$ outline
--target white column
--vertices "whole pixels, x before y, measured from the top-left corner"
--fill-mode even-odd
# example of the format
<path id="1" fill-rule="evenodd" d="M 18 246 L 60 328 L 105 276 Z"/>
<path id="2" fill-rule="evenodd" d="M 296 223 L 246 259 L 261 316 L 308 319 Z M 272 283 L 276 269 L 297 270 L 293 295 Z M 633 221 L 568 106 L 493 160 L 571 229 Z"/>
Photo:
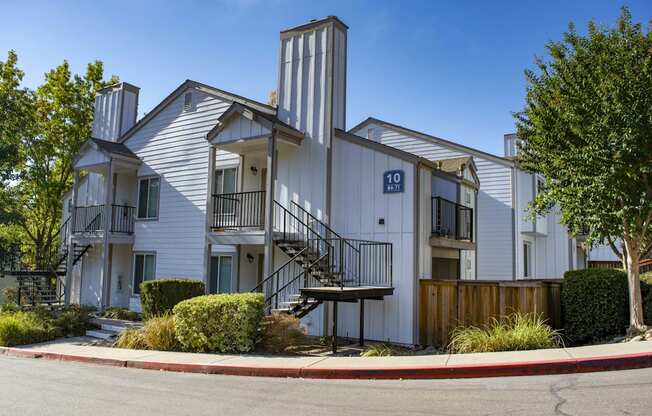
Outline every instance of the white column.
<path id="1" fill-rule="evenodd" d="M 268 141 L 267 152 L 267 175 L 265 201 L 265 228 L 264 263 L 265 278 L 271 275 L 274 271 L 273 254 L 273 236 L 274 192 L 274 184 L 276 176 L 276 130 L 273 128 L 271 136 Z"/>
<path id="2" fill-rule="evenodd" d="M 68 250 L 65 281 L 64 296 L 64 303 L 69 306 L 71 297 L 73 264 L 75 255 L 73 236 L 76 220 L 76 210 L 78 198 L 79 176 L 79 171 L 75 168 L 73 177 L 72 200 L 72 208 L 68 232 L 67 242 Z"/>
<path id="3" fill-rule="evenodd" d="M 100 313 L 104 308 L 109 306 L 110 298 L 110 290 L 111 278 L 110 280 L 111 266 L 110 233 L 112 220 L 113 190 L 113 164 L 111 158 L 108 164 L 105 180 L 105 199 L 103 225 L 103 249 L 102 262 L 103 266 L 101 280 L 101 292 Z"/>
<path id="4" fill-rule="evenodd" d="M 206 213 L 205 242 L 204 265 L 204 273 L 203 280 L 205 284 L 206 293 L 209 293 L 210 275 L 210 265 L 212 250 L 212 245 L 210 242 L 209 235 L 213 222 L 213 193 L 215 170 L 216 149 L 212 144 L 209 148 L 207 183 Z"/>

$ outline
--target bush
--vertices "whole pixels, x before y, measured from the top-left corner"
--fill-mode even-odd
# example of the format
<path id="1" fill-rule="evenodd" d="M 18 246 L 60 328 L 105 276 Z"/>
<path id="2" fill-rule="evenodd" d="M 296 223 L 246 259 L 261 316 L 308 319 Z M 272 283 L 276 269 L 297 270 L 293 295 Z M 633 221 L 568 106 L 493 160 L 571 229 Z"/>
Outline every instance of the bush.
<path id="1" fill-rule="evenodd" d="M 263 316 L 264 295 L 256 293 L 206 295 L 183 301 L 174 307 L 174 318 L 177 337 L 185 350 L 196 352 L 247 352 L 253 349 L 257 339 L 258 330 Z"/>
<path id="2" fill-rule="evenodd" d="M 140 295 L 142 315 L 144 320 L 170 313 L 176 304 L 184 300 L 200 296 L 205 294 L 205 286 L 203 282 L 195 280 L 173 279 L 167 279 L 163 280 L 154 280 L 146 281 L 140 284 Z"/>
<path id="3" fill-rule="evenodd" d="M 652 271 L 641 275 L 641 288 L 643 304 L 644 320 L 647 325 L 652 325 Z"/>
<path id="4" fill-rule="evenodd" d="M 112 319 L 120 320 L 137 321 L 139 317 L 138 313 L 125 308 L 111 307 L 106 308 L 102 316 L 105 318 Z"/>
<path id="5" fill-rule="evenodd" d="M 86 330 L 95 327 L 91 322 L 90 313 L 95 309 L 76 305 L 71 305 L 62 310 L 54 320 L 52 325 L 57 328 L 62 336 L 80 336 L 84 335 Z"/>
<path id="6" fill-rule="evenodd" d="M 125 330 L 121 332 L 113 346 L 119 348 L 132 349 L 148 349 L 142 330 L 138 328 L 131 328 Z"/>
<path id="7" fill-rule="evenodd" d="M 181 345 L 177 339 L 174 320 L 172 315 L 168 314 L 159 317 L 155 317 L 147 321 L 142 328 L 143 337 L 148 349 L 163 351 L 177 351 L 181 350 Z"/>
<path id="8" fill-rule="evenodd" d="M 470 327 L 458 327 L 453 331 L 449 348 L 451 352 L 462 353 L 531 350 L 549 348 L 555 348 L 559 346 L 559 334 L 548 326 L 540 316 L 533 314 L 514 313 L 500 321 L 494 318 L 491 323 L 484 328 Z"/>
<path id="9" fill-rule="evenodd" d="M 385 344 L 374 344 L 365 349 L 365 351 L 361 353 L 361 357 L 383 357 L 395 355 L 393 349 L 389 346 Z"/>
<path id="10" fill-rule="evenodd" d="M 14 303 L 7 303 L 1 306 L 0 307 L 0 314 L 3 313 L 14 313 L 18 312 L 22 309 L 21 308 L 18 304 Z"/>
<path id="11" fill-rule="evenodd" d="M 260 348 L 266 352 L 275 353 L 284 352 L 289 348 L 299 346 L 305 344 L 306 340 L 306 331 L 301 325 L 300 320 L 294 316 L 283 313 L 276 313 L 262 318 L 261 329 Z"/>
<path id="12" fill-rule="evenodd" d="M 18 291 L 16 287 L 7 287 L 3 289 L 2 294 L 3 292 L 4 301 L 7 303 L 13 303 L 17 304 L 18 302 Z"/>
<path id="13" fill-rule="evenodd" d="M 580 344 L 599 340 L 624 334 L 629 323 L 628 289 L 627 276 L 624 271 L 613 269 L 585 269 L 565 272 L 562 290 L 562 301 L 565 317 L 565 335 L 572 344 Z"/>
<path id="14" fill-rule="evenodd" d="M 34 312 L 17 312 L 13 313 L 6 313 L 0 314 L 0 346 L 13 346 L 43 342 L 57 337 L 59 334 L 56 328 L 52 327 L 38 314 Z"/>

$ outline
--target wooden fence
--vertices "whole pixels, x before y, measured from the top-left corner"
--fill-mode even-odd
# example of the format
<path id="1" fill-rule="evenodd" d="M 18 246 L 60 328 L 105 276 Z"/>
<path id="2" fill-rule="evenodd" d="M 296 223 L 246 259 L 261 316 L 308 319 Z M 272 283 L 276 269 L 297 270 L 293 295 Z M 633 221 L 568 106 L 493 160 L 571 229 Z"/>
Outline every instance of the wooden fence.
<path id="1" fill-rule="evenodd" d="M 431 280 L 420 280 L 419 327 L 421 344 L 443 346 L 448 345 L 450 332 L 459 325 L 483 327 L 493 317 L 498 319 L 515 311 L 541 314 L 553 328 L 562 328 L 561 301 L 561 280 L 495 281 Z"/>

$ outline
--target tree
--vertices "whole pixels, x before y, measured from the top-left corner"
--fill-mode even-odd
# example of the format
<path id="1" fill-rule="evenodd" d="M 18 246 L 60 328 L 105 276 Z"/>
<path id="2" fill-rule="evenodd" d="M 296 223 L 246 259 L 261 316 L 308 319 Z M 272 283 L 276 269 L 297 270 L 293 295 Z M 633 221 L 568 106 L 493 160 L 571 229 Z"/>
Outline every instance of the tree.
<path id="1" fill-rule="evenodd" d="M 562 41 L 547 44 L 549 59 L 536 58 L 537 71 L 526 70 L 527 92 L 524 111 L 516 114 L 518 134 L 523 141 L 520 150 L 519 163 L 527 170 L 540 173 L 545 179 L 544 191 L 535 198 L 531 207 L 534 213 L 545 214 L 556 204 L 561 208 L 562 220 L 575 235 L 583 227 L 588 227 L 587 243 L 609 242 L 623 259 L 628 275 L 631 331 L 644 329 L 639 273 L 639 261 L 652 247 L 652 33 L 643 31 L 640 24 L 632 24 L 630 11 L 624 7 L 615 27 L 607 28 L 591 22 L 586 36 L 579 35 L 571 23 Z M 619 253 L 613 241 L 620 239 L 623 244 L 623 252 Z"/>
<path id="2" fill-rule="evenodd" d="M 63 195 L 71 187 L 73 172 L 72 161 L 82 145 L 91 135 L 94 99 L 96 91 L 118 80 L 114 76 L 107 82 L 103 80 L 103 63 L 98 61 L 88 64 L 85 75 L 72 75 L 67 61 L 45 74 L 45 82 L 34 91 L 19 86 L 24 73 L 16 67 L 17 59 L 15 52 L 10 52 L 5 63 L 0 62 L 0 95 L 0 99 L 13 104 L 0 117 L 0 138 L 13 149 L 17 149 L 18 157 L 8 162 L 12 165 L 3 181 L 2 198 L 6 203 L 4 225 L 17 225 L 24 235 L 34 246 L 35 252 L 42 256 L 50 255 L 56 247 L 60 223 Z M 0 159 L 0 170 L 3 165 L 4 159 Z"/>

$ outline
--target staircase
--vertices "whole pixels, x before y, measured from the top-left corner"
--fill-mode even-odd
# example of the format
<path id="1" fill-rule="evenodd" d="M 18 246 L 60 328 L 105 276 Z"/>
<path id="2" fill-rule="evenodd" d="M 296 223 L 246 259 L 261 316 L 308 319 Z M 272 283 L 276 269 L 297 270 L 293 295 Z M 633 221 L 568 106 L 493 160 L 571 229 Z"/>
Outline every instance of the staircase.
<path id="1" fill-rule="evenodd" d="M 318 307 L 324 301 L 302 295 L 301 288 L 335 288 L 358 287 L 375 284 L 385 286 L 391 286 L 391 244 L 343 238 L 323 222 L 292 201 L 291 211 L 274 200 L 273 205 L 273 222 L 272 226 L 275 246 L 287 255 L 288 260 L 261 282 L 253 291 L 264 291 L 267 312 L 286 313 L 302 318 Z M 380 279 L 371 277 L 372 273 L 385 267 Z M 380 247 L 383 251 L 384 257 L 372 256 Z"/>
<path id="2" fill-rule="evenodd" d="M 30 305 L 35 306 L 40 305 L 55 307 L 63 304 L 65 289 L 65 285 L 62 278 L 67 274 L 68 260 L 69 254 L 73 256 L 72 265 L 76 265 L 86 252 L 90 249 L 92 245 L 73 245 L 73 252 L 69 253 L 67 244 L 62 244 L 55 260 L 49 260 L 50 256 L 23 250 L 19 247 L 13 248 L 0 259 L 2 264 L 2 274 L 15 276 L 18 284 L 18 300 L 21 305 Z M 66 220 L 59 230 L 60 241 L 67 241 L 69 220 Z"/>

